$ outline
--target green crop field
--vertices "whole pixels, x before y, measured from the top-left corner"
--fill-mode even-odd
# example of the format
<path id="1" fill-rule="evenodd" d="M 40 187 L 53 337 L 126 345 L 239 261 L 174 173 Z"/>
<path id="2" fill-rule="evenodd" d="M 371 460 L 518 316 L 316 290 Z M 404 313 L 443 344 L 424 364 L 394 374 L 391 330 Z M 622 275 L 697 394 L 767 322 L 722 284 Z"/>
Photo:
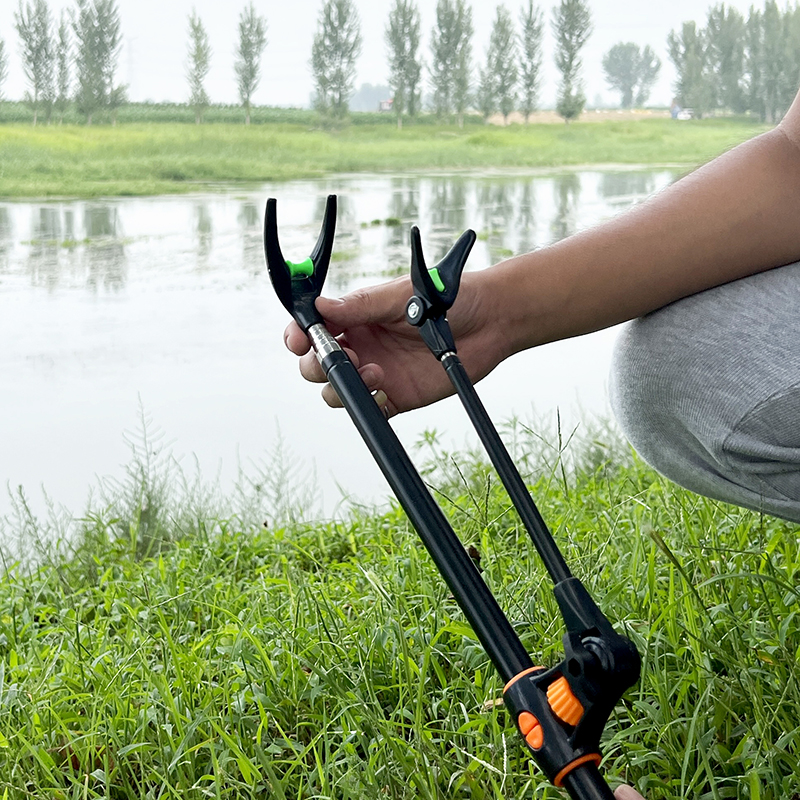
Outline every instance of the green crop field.
<path id="1" fill-rule="evenodd" d="M 307 122 L 278 121 L 248 126 L 226 122 L 198 125 L 174 122 L 121 122 L 117 126 L 51 125 L 32 126 L 13 123 L 0 125 L 0 197 L 80 197 L 161 194 L 211 189 L 221 183 L 279 181 L 341 173 L 495 169 L 520 170 L 603 164 L 675 164 L 692 168 L 767 128 L 749 119 L 716 119 L 682 122 L 665 119 L 644 119 L 621 122 L 516 125 L 503 128 L 472 123 L 464 127 L 430 124 L 407 125 L 402 131 L 391 125 L 366 122 L 330 132 Z"/>

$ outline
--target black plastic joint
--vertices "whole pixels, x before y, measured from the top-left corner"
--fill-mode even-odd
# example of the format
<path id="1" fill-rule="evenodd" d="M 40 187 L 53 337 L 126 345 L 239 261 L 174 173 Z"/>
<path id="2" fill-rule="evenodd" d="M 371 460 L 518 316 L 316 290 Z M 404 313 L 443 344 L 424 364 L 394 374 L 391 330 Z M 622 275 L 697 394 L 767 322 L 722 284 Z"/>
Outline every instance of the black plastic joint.
<path id="1" fill-rule="evenodd" d="M 409 323 L 419 328 L 421 337 L 436 358 L 440 359 L 446 353 L 456 353 L 455 341 L 445 315 L 439 315 L 435 307 L 425 298 L 415 294 L 411 297 L 406 306 L 406 318 Z"/>
<path id="2" fill-rule="evenodd" d="M 561 784 L 559 779 L 568 767 L 582 759 L 591 757 L 599 763 L 599 735 L 591 740 L 583 736 L 581 741 L 575 741 L 577 728 L 559 719 L 552 710 L 547 694 L 548 687 L 564 677 L 559 667 L 550 671 L 541 670 L 522 675 L 507 686 L 504 695 L 505 707 L 511 715 L 531 754 L 548 779 L 554 783 Z"/>

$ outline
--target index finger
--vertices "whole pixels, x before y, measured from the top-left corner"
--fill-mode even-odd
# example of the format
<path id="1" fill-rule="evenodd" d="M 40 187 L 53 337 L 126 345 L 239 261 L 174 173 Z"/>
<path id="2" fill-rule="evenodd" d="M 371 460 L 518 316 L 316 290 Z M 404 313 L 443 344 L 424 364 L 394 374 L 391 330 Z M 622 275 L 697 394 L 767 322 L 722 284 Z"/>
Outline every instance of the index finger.
<path id="1" fill-rule="evenodd" d="M 298 356 L 302 356 L 308 352 L 310 348 L 310 343 L 307 336 L 294 320 L 286 328 L 284 334 L 284 341 L 288 350 Z"/>

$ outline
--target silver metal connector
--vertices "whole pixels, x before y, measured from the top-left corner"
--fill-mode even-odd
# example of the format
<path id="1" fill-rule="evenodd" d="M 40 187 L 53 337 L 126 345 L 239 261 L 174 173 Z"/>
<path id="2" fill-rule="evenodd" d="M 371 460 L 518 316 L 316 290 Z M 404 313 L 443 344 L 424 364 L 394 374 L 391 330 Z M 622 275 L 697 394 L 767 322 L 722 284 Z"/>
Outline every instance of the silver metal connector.
<path id="1" fill-rule="evenodd" d="M 328 356 L 335 352 L 343 350 L 335 339 L 328 331 L 323 324 L 317 324 L 312 326 L 308 330 L 308 334 L 317 358 L 320 363 Z"/>

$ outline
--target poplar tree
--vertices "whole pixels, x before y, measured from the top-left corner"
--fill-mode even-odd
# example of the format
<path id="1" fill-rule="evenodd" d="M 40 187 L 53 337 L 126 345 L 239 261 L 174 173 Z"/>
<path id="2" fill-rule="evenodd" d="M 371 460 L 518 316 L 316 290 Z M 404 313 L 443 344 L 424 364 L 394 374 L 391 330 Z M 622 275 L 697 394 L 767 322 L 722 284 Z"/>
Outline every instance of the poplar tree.
<path id="1" fill-rule="evenodd" d="M 761 11 L 751 7 L 746 25 L 745 64 L 745 92 L 747 108 L 752 112 L 757 114 L 763 122 L 766 114 L 764 102 L 761 94 L 763 47 L 763 36 L 762 15 Z"/>
<path id="2" fill-rule="evenodd" d="M 187 75 L 190 92 L 189 102 L 195 113 L 196 124 L 200 124 L 203 120 L 203 115 L 209 104 L 209 99 L 205 89 L 204 83 L 210 68 L 211 49 L 206 31 L 200 18 L 194 10 L 189 17 L 189 45 L 187 69 Z"/>
<path id="3" fill-rule="evenodd" d="M 59 117 L 59 122 L 63 122 L 63 117 L 69 102 L 70 94 L 70 74 L 71 52 L 69 36 L 69 27 L 66 12 L 62 10 L 60 18 L 56 48 L 56 90 L 55 107 Z"/>
<path id="4" fill-rule="evenodd" d="M 389 84 L 393 93 L 392 107 L 397 117 L 397 126 L 401 129 L 403 114 L 414 116 L 419 108 L 421 67 L 418 51 L 420 42 L 420 17 L 418 9 L 413 0 L 395 0 L 385 32 L 385 39 L 389 49 Z"/>
<path id="5" fill-rule="evenodd" d="M 75 38 L 76 99 L 79 111 L 86 116 L 87 124 L 91 124 L 94 113 L 105 108 L 112 109 L 116 123 L 116 109 L 125 100 L 125 87 L 115 84 L 115 75 L 121 44 L 121 24 L 115 0 L 76 0 L 76 9 L 71 22 Z"/>
<path id="6" fill-rule="evenodd" d="M 591 15 L 586 0 L 560 0 L 559 5 L 553 9 L 552 25 L 556 40 L 555 63 L 561 75 L 558 91 L 556 111 L 566 122 L 579 116 L 584 107 L 586 99 L 582 89 L 581 73 L 582 63 L 580 52 L 585 45 L 592 31 Z"/>
<path id="7" fill-rule="evenodd" d="M 435 112 L 441 117 L 448 115 L 455 111 L 459 116 L 459 122 L 463 125 L 463 116 L 469 97 L 471 70 L 471 39 L 473 34 L 472 11 L 465 4 L 464 0 L 438 0 L 436 11 L 437 22 L 431 33 L 431 55 L 430 78 L 433 91 L 433 103 Z"/>
<path id="8" fill-rule="evenodd" d="M 514 108 L 517 96 L 516 90 L 518 73 L 517 64 L 518 58 L 514 28 L 510 12 L 502 4 L 496 8 L 496 16 L 492 28 L 487 56 L 487 70 L 492 76 L 492 86 L 497 106 L 502 114 L 506 123 L 509 115 Z"/>
<path id="9" fill-rule="evenodd" d="M 520 106 L 527 123 L 532 112 L 537 108 L 538 94 L 541 80 L 543 25 L 543 12 L 535 6 L 533 0 L 528 0 L 528 5 L 522 9 L 520 19 L 519 56 L 520 87 L 521 91 Z"/>
<path id="10" fill-rule="evenodd" d="M 710 78 L 714 105 L 740 113 L 746 109 L 744 86 L 744 69 L 746 30 L 744 18 L 737 9 L 720 4 L 709 8 L 705 33 L 706 41 L 706 56 L 707 72 Z"/>
<path id="11" fill-rule="evenodd" d="M 0 38 L 0 101 L 2 98 L 2 85 L 7 75 L 7 58 L 5 50 L 5 42 Z"/>
<path id="12" fill-rule="evenodd" d="M 653 86 L 657 80 L 661 67 L 661 61 L 650 46 L 647 45 L 642 49 L 639 66 L 639 78 L 637 86 L 636 95 L 634 99 L 636 106 L 640 107 L 644 105 L 649 97 Z"/>
<path id="13" fill-rule="evenodd" d="M 112 112 L 112 124 L 116 126 L 117 118 L 117 110 L 126 100 L 125 86 L 116 83 L 115 78 L 119 55 L 122 43 L 120 18 L 116 0 L 95 0 L 95 9 L 97 21 L 97 28 L 100 45 L 99 52 L 103 93 L 102 99 L 104 107 Z"/>
<path id="14" fill-rule="evenodd" d="M 485 121 L 493 114 L 497 111 L 495 76 L 488 54 L 485 64 L 479 68 L 479 79 L 476 100 L 477 105 Z"/>
<path id="15" fill-rule="evenodd" d="M 267 40 L 266 35 L 267 23 L 265 18 L 257 14 L 252 1 L 241 13 L 239 20 L 239 39 L 236 51 L 235 70 L 240 101 L 245 109 L 245 124 L 250 124 L 251 101 L 252 96 L 260 81 L 261 59 Z"/>
<path id="16" fill-rule="evenodd" d="M 707 68 L 705 35 L 702 29 L 698 30 L 695 22 L 683 22 L 680 34 L 671 30 L 667 41 L 669 55 L 676 69 L 677 75 L 676 91 L 681 105 L 685 108 L 691 108 L 699 118 L 713 106 L 713 91 Z"/>
<path id="17" fill-rule="evenodd" d="M 94 113 L 101 108 L 104 100 L 104 91 L 102 71 L 99 52 L 100 44 L 94 5 L 87 0 L 76 0 L 76 7 L 72 22 L 76 45 L 75 65 L 76 69 L 76 92 L 75 99 L 79 112 L 85 115 L 87 124 L 91 125 Z"/>
<path id="18" fill-rule="evenodd" d="M 795 4 L 794 6 L 787 6 L 784 16 L 785 42 L 786 52 L 784 63 L 786 74 L 784 85 L 785 91 L 782 106 L 782 111 L 784 115 L 792 103 L 798 86 L 800 86 L 800 5 Z"/>
<path id="19" fill-rule="evenodd" d="M 45 0 L 35 0 L 24 3 L 20 0 L 18 8 L 14 15 L 16 29 L 20 39 L 24 72 L 30 88 L 26 93 L 26 101 L 33 112 L 33 124 L 36 126 L 40 109 L 44 111 L 49 121 L 54 99 L 54 47 L 51 29 L 52 24 L 50 11 Z"/>
<path id="20" fill-rule="evenodd" d="M 459 127 L 463 127 L 465 114 L 471 98 L 472 70 L 472 38 L 474 31 L 472 19 L 472 8 L 465 5 L 465 0 L 456 0 L 456 23 L 458 32 L 453 89 L 453 102 Z"/>
<path id="21" fill-rule="evenodd" d="M 316 88 L 316 104 L 319 111 L 336 119 L 343 119 L 348 113 L 348 102 L 352 95 L 356 61 L 361 52 L 362 41 L 359 16 L 352 0 L 325 0 L 318 19 L 318 28 L 312 47 L 311 66 Z"/>
<path id="22" fill-rule="evenodd" d="M 645 103 L 658 76 L 661 65 L 660 60 L 648 45 L 642 50 L 633 42 L 615 44 L 604 56 L 602 63 L 608 85 L 621 94 L 621 107 L 627 109 L 635 105 L 640 106 Z"/>

